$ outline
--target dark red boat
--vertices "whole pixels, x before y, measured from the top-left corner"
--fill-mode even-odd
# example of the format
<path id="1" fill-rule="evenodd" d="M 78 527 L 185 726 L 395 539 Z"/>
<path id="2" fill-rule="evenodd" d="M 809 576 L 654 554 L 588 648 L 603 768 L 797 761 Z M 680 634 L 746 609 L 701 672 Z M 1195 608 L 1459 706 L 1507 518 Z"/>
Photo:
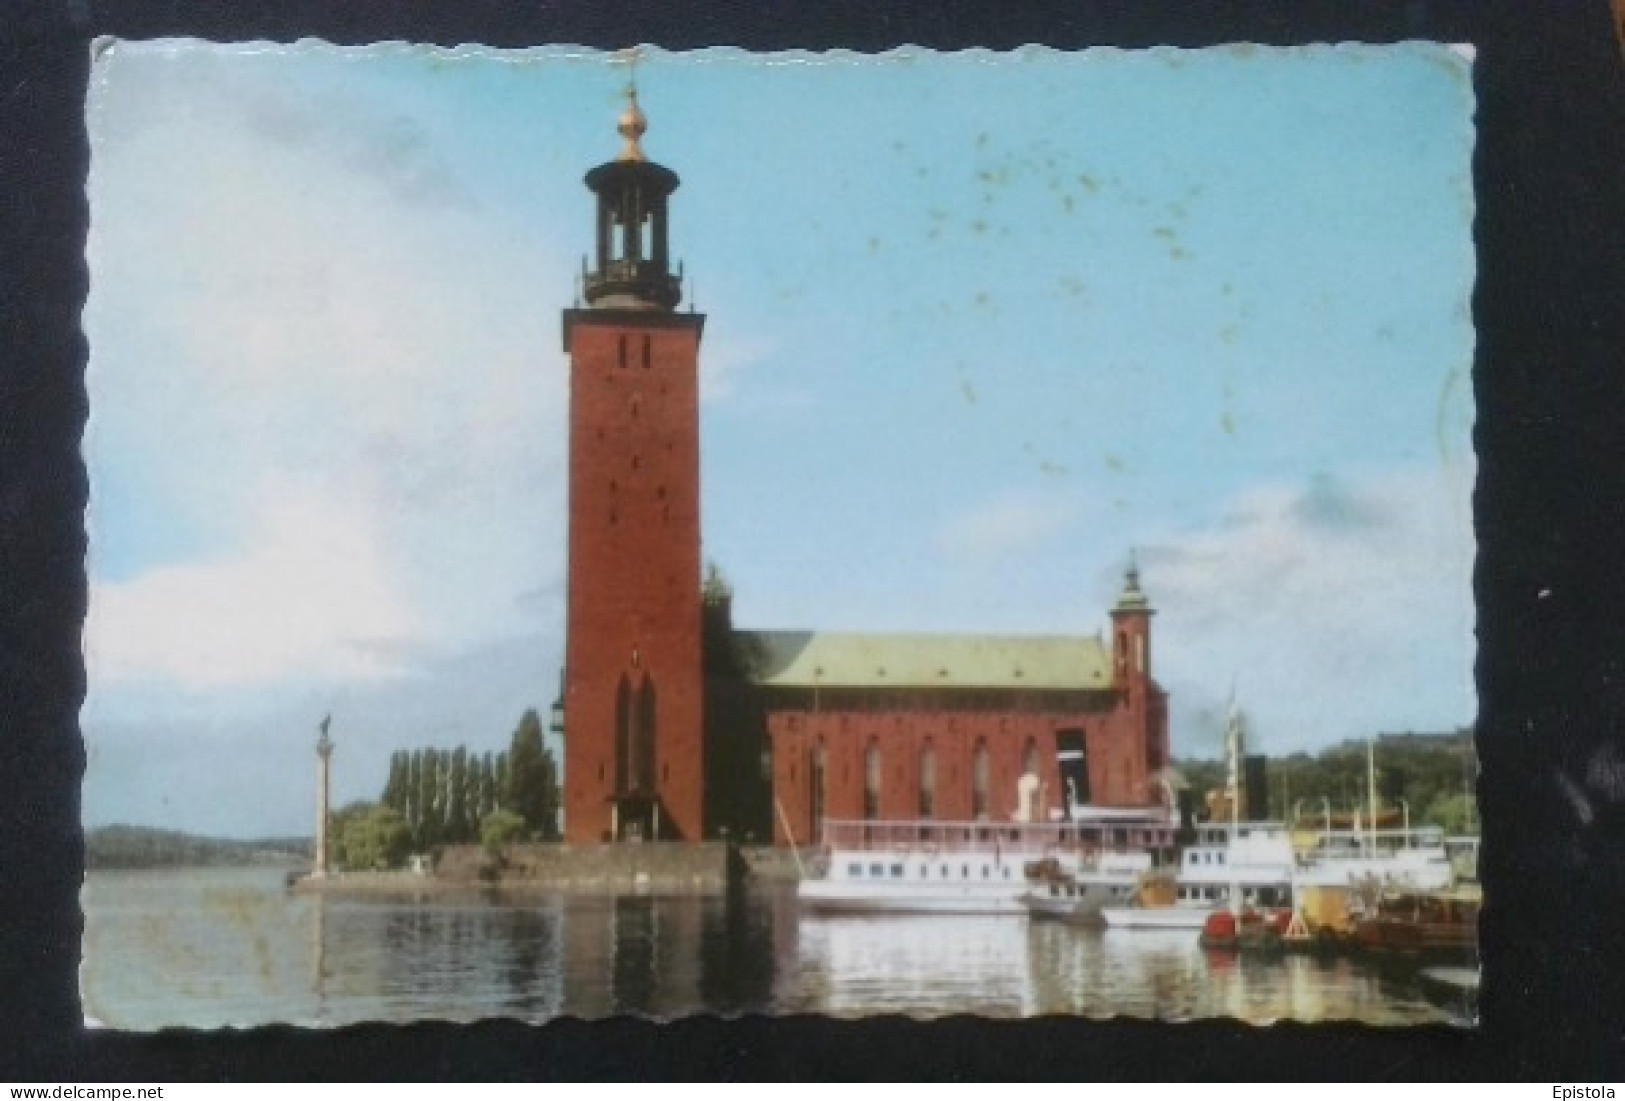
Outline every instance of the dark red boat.
<path id="1" fill-rule="evenodd" d="M 1467 959 L 1476 955 L 1478 939 L 1478 918 L 1482 900 L 1481 890 L 1460 887 L 1444 891 L 1394 893 L 1383 897 L 1375 914 L 1355 923 L 1355 941 L 1361 949 L 1378 957 L 1406 960 Z"/>

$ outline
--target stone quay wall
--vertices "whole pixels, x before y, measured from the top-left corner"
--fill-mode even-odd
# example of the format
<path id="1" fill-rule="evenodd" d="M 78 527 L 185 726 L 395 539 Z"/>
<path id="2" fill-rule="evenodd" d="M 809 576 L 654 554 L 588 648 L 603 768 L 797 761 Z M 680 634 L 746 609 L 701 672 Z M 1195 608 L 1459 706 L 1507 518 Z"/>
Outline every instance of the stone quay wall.
<path id="1" fill-rule="evenodd" d="M 625 843 L 531 843 L 507 845 L 495 880 L 481 870 L 492 862 L 477 845 L 446 846 L 431 878 L 442 883 L 507 888 L 539 888 L 614 893 L 640 891 L 659 892 L 709 892 L 726 890 L 730 873 L 730 849 L 725 843 L 633 842 Z"/>

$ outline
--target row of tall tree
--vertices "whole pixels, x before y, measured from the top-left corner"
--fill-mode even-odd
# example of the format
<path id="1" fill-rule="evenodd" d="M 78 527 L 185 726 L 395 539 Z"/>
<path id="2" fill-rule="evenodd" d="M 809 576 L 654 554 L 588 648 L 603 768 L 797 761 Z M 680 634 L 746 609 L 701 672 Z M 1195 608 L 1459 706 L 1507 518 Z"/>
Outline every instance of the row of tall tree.
<path id="1" fill-rule="evenodd" d="M 378 802 L 350 804 L 335 814 L 331 826 L 335 862 L 350 869 L 398 867 L 410 852 L 428 853 L 440 845 L 503 839 L 557 840 L 560 788 L 557 762 L 543 743 L 541 719 L 533 708 L 524 713 L 505 752 L 472 753 L 464 745 L 449 750 L 430 747 L 398 751 L 391 756 L 389 773 Z"/>
<path id="2" fill-rule="evenodd" d="M 525 834 L 542 840 L 556 840 L 559 788 L 557 763 L 543 742 L 541 722 L 536 710 L 527 710 L 514 731 L 508 751 L 471 753 L 462 745 L 448 751 L 431 747 L 393 753 L 389 773 L 379 803 L 398 812 L 408 828 L 414 848 L 424 852 L 440 844 L 478 841 L 483 820 L 497 810 L 509 811 L 523 820 Z"/>

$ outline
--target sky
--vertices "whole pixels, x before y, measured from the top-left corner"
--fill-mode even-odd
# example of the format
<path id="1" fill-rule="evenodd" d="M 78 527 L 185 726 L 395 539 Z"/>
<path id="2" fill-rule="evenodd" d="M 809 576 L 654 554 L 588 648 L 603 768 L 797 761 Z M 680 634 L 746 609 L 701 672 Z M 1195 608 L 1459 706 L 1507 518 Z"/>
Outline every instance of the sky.
<path id="1" fill-rule="evenodd" d="M 701 352 L 703 552 L 734 584 L 736 624 L 747 628 L 1067 634 L 1099 633 L 1132 553 L 1155 608 L 1153 670 L 1169 693 L 1175 755 L 1217 757 L 1230 698 L 1248 713 L 1252 750 L 1280 754 L 1386 731 L 1449 729 L 1473 722 L 1472 89 L 1466 52 L 1415 42 L 1396 46 L 782 55 L 640 51 L 635 71 L 650 157 L 678 172 L 670 239 L 688 277 L 684 304 L 708 315 Z M 333 715 L 335 801 L 377 797 L 392 750 L 424 746 L 502 749 L 524 709 L 552 703 L 562 659 L 567 365 L 559 332 L 594 225 L 583 173 L 616 154 L 627 56 L 581 50 L 170 43 L 103 43 L 90 82 L 89 508 L 85 824 L 127 822 L 235 836 L 310 832 L 317 723 Z"/>

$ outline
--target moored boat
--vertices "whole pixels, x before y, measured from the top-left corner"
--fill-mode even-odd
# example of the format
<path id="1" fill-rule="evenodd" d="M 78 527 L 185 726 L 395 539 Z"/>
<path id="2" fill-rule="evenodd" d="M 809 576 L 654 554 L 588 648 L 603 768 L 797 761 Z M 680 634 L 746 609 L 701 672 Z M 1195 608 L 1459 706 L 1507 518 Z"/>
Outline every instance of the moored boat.
<path id="1" fill-rule="evenodd" d="M 1460 886 L 1449 890 L 1389 892 L 1380 899 L 1375 912 L 1355 922 L 1354 941 L 1361 950 L 1377 959 L 1407 963 L 1440 962 L 1461 962 L 1476 958 L 1478 940 L 1477 927 L 1482 898 L 1482 890 L 1471 886 Z"/>
<path id="2" fill-rule="evenodd" d="M 1203 929 L 1209 915 L 1219 911 L 1239 913 L 1249 909 L 1274 909 L 1290 907 L 1294 857 L 1287 830 L 1281 823 L 1243 822 L 1222 826 L 1203 826 L 1196 843 L 1184 849 L 1171 898 L 1159 900 L 1141 898 L 1135 905 L 1103 907 L 1100 915 L 1108 927 L 1116 929 Z"/>
<path id="3" fill-rule="evenodd" d="M 1156 874 L 1151 853 L 1134 853 L 1104 853 L 1095 861 L 1073 872 L 1062 871 L 1057 861 L 1043 861 L 1029 870 L 1029 888 L 1020 898 L 1030 917 L 1083 925 L 1103 925 L 1101 911 L 1108 906 L 1130 905 L 1149 877 Z"/>
<path id="4" fill-rule="evenodd" d="M 1147 854 L 1152 863 L 1172 852 L 1174 828 L 1162 808 L 1089 808 L 1073 808 L 1073 821 L 1039 823 L 1005 822 L 826 820 L 823 830 L 824 848 L 814 868 L 798 885 L 798 899 L 805 908 L 820 912 L 987 914 L 1026 914 L 1022 898 L 1031 888 L 1027 870 L 1049 861 L 1057 874 L 1087 876 L 1107 862 L 1129 854 Z"/>

